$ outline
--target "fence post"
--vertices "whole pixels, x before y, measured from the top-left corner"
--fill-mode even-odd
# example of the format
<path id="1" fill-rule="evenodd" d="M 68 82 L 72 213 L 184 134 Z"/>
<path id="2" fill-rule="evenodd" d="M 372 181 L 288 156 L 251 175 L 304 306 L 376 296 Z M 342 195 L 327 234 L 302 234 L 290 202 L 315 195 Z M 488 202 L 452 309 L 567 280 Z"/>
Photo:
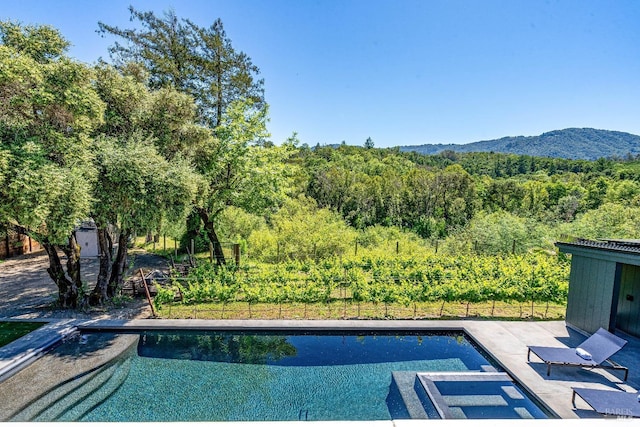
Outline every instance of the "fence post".
<path id="1" fill-rule="evenodd" d="M 399 254 L 399 241 L 397 241 L 396 244 L 396 254 Z"/>
<path id="2" fill-rule="evenodd" d="M 276 263 L 279 263 L 280 253 L 280 244 L 281 243 L 277 242 L 277 250 L 276 259 Z"/>
<path id="3" fill-rule="evenodd" d="M 234 243 L 233 248 L 236 266 L 237 267 L 241 266 L 240 265 L 240 244 L 236 243 Z"/>
<path id="4" fill-rule="evenodd" d="M 512 246 L 512 254 L 515 254 L 516 240 L 514 239 Z"/>
<path id="5" fill-rule="evenodd" d="M 152 317 L 156 317 L 155 309 L 154 308 L 147 283 L 144 276 L 143 271 L 141 268 L 139 271 L 141 276 L 145 291 L 148 302 L 152 312 Z"/>
<path id="6" fill-rule="evenodd" d="M 356 239 L 355 244 L 355 251 L 354 255 L 357 256 L 358 248 L 358 242 Z"/>
<path id="7" fill-rule="evenodd" d="M 438 251 L 438 245 L 439 241 L 437 238 L 435 241 L 435 252 L 437 255 Z"/>
<path id="8" fill-rule="evenodd" d="M 166 234 L 164 234 L 163 237 L 163 249 L 166 253 Z"/>
<path id="9" fill-rule="evenodd" d="M 177 241 L 174 237 L 174 255 L 177 261 Z"/>

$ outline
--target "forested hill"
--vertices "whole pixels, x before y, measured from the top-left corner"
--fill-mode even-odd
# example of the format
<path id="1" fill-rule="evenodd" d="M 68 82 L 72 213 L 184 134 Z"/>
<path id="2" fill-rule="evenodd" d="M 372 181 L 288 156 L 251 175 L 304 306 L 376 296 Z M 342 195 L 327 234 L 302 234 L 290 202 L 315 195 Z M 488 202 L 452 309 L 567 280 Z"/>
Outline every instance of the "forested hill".
<path id="1" fill-rule="evenodd" d="M 402 151 L 413 151 L 423 154 L 437 154 L 443 151 L 448 150 L 459 152 L 494 152 L 547 157 L 594 160 L 600 158 L 623 157 L 629 154 L 635 156 L 640 154 L 640 136 L 623 132 L 603 130 L 588 128 L 570 128 L 562 130 L 551 131 L 538 136 L 528 136 L 506 137 L 494 140 L 482 141 L 466 144 L 428 144 L 413 146 L 402 146 L 398 148 Z"/>

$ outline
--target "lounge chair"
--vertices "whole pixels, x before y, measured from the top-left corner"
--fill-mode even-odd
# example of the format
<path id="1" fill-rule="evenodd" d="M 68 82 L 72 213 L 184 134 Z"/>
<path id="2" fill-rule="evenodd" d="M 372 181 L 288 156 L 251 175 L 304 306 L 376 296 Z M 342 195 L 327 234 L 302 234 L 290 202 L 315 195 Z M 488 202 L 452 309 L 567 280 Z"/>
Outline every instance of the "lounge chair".
<path id="1" fill-rule="evenodd" d="M 628 368 L 620 365 L 608 359 L 621 349 L 627 342 L 627 341 L 612 334 L 600 327 L 600 329 L 576 348 L 543 347 L 541 346 L 528 346 L 527 360 L 530 361 L 530 354 L 534 352 L 547 366 L 547 377 L 550 373 L 551 365 L 571 366 L 591 368 L 603 368 L 624 371 L 624 381 L 626 381 L 628 376 Z"/>
<path id="2" fill-rule="evenodd" d="M 619 417 L 631 417 L 640 418 L 640 403 L 638 393 L 632 393 L 620 391 L 602 390 L 579 388 L 573 388 L 572 404 L 576 408 L 575 401 L 576 395 L 580 396 L 585 402 L 597 412 L 601 414 Z"/>

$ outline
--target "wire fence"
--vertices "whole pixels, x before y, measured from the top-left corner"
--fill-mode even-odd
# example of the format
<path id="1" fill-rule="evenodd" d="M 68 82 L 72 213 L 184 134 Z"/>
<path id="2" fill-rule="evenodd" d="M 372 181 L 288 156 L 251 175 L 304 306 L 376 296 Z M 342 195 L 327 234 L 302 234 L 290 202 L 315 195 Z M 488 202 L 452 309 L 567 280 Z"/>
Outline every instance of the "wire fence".
<path id="1" fill-rule="evenodd" d="M 284 303 L 280 304 L 266 303 L 257 303 L 251 304 L 244 302 L 196 304 L 192 305 L 174 304 L 163 305 L 158 311 L 158 317 L 192 319 L 240 319 L 297 320 L 347 319 L 356 320 L 383 319 L 459 319 L 463 318 L 534 319 L 557 320 L 564 319 L 566 306 L 554 304 L 513 304 L 501 302 L 476 304 L 456 303 L 419 303 L 407 305 L 363 302 L 357 303 L 346 300 L 337 300 L 327 304 L 321 303 Z"/>

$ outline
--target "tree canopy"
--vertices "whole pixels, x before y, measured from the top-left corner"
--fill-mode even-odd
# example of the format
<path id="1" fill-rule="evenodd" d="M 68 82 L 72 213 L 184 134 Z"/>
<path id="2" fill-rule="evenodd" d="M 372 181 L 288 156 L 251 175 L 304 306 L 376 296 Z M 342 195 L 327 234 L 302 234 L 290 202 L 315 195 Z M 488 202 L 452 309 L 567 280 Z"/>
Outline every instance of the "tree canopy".
<path id="1" fill-rule="evenodd" d="M 92 167 L 91 134 L 103 121 L 104 105 L 92 86 L 93 74 L 90 68 L 65 56 L 68 43 L 58 32 L 50 27 L 22 27 L 17 24 L 2 22 L 0 28 L 0 102 L 1 179 L 0 197 L 3 201 L 0 207 L 0 222 L 31 236 L 42 244 L 50 258 L 49 274 L 58 286 L 60 303 L 64 306 L 75 306 L 81 285 L 78 262 L 79 252 L 72 233 L 76 225 L 88 216 L 92 201 L 91 193 L 96 171 Z M 60 249 L 67 255 L 68 277 L 64 274 L 57 253 Z"/>
<path id="2" fill-rule="evenodd" d="M 161 108 L 155 108 L 147 126 L 156 129 L 156 137 L 161 150 L 166 156 L 180 152 L 190 157 L 201 175 L 208 181 L 206 189 L 195 203 L 194 213 L 189 222 L 189 239 L 204 235 L 213 245 L 218 262 L 225 262 L 216 228 L 217 218 L 226 206 L 241 204 L 248 208 L 248 194 L 252 195 L 252 205 L 256 207 L 257 188 L 249 177 L 257 177 L 251 168 L 255 150 L 249 146 L 261 143 L 268 135 L 266 131 L 267 106 L 264 100 L 263 80 L 258 79 L 259 70 L 243 52 L 236 51 L 226 34 L 221 20 L 216 20 L 209 28 L 203 28 L 186 19 L 179 19 L 172 10 L 159 17 L 152 12 L 142 12 L 130 7 L 131 20 L 141 23 L 142 29 L 123 29 L 100 22 L 100 33 L 118 36 L 125 44 L 116 41 L 109 51 L 117 66 L 124 69 L 134 63 L 141 64 L 146 72 L 146 83 L 156 94 L 155 100 Z M 164 114 L 163 104 L 169 100 L 167 90 L 173 90 L 170 104 L 186 114 L 188 101 L 181 104 L 176 102 L 180 96 L 189 95 L 196 101 L 198 123 L 209 127 L 212 137 L 205 145 L 194 145 L 192 140 L 176 147 L 175 133 L 167 132 L 172 123 Z M 194 128 L 176 128 L 177 132 L 199 134 Z"/>
<path id="3" fill-rule="evenodd" d="M 172 10 L 166 12 L 160 17 L 152 12 L 142 12 L 130 6 L 131 20 L 141 24 L 142 29 L 125 29 L 99 22 L 99 31 L 104 35 L 114 35 L 123 40 L 124 44 L 117 41 L 109 49 L 112 59 L 121 67 L 132 62 L 142 64 L 147 71 L 149 86 L 153 89 L 171 87 L 191 95 L 196 101 L 202 123 L 214 129 L 223 124 L 223 117 L 233 102 L 240 101 L 250 101 L 253 108 L 260 110 L 265 106 L 263 80 L 258 78 L 259 70 L 245 53 L 235 50 L 226 34 L 222 21 L 218 18 L 209 28 L 203 28 L 186 19 L 179 19 Z"/>

